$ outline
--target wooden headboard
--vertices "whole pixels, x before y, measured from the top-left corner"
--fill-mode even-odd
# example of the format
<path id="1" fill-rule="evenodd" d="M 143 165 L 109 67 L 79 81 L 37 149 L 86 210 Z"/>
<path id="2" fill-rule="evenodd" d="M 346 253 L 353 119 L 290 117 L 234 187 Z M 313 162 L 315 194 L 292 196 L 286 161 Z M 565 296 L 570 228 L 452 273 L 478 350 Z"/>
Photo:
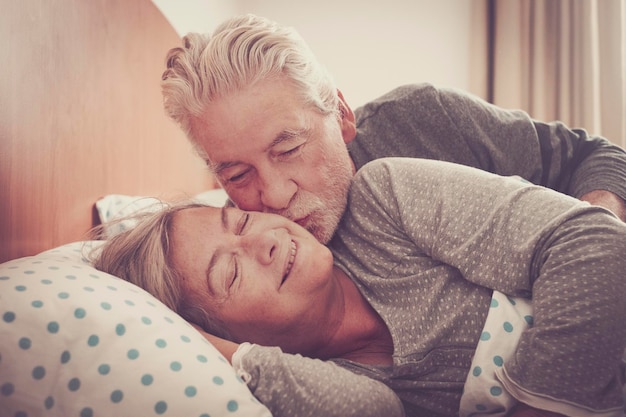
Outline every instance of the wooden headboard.
<path id="1" fill-rule="evenodd" d="M 150 195 L 167 198 L 193 194 L 216 186 L 180 130 L 164 115 L 159 83 L 168 49 L 181 44 L 178 35 L 150 0 L 67 0 L 51 1 L 29 0 L 0 0 L 0 49 L 3 60 L 0 71 L 0 262 L 32 254 L 72 241 L 81 240 L 94 223 L 93 205 L 97 199 L 106 194 Z"/>

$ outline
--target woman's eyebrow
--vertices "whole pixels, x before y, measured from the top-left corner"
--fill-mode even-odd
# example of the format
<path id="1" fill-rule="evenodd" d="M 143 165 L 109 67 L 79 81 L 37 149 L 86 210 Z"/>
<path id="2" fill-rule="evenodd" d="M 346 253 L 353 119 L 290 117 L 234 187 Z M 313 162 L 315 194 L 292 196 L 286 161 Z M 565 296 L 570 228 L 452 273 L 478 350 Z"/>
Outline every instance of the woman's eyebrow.
<path id="1" fill-rule="evenodd" d="M 213 282 L 211 278 L 219 256 L 219 250 L 216 250 L 212 255 L 207 269 L 205 275 L 206 275 L 207 285 L 210 293 L 215 296 L 216 294 L 215 288 L 212 286 Z M 221 207 L 220 214 L 220 219 L 223 231 L 226 232 L 228 229 L 228 217 L 227 213 L 228 211 L 226 207 Z"/>

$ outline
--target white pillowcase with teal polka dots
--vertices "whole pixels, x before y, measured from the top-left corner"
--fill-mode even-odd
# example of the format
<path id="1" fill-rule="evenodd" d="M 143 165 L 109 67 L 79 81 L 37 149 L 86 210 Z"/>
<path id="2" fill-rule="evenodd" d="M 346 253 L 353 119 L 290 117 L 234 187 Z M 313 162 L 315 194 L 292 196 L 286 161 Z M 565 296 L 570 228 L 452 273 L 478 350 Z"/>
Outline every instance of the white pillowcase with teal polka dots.
<path id="1" fill-rule="evenodd" d="M 185 321 L 146 292 L 129 283 L 95 269 L 83 260 L 83 242 L 77 242 L 30 257 L 13 260 L 0 265 L 0 416 L 20 417 L 53 416 L 73 417 L 124 416 L 135 417 L 158 416 L 194 417 L 245 416 L 270 416 L 269 411 L 256 400 L 222 355 Z"/>

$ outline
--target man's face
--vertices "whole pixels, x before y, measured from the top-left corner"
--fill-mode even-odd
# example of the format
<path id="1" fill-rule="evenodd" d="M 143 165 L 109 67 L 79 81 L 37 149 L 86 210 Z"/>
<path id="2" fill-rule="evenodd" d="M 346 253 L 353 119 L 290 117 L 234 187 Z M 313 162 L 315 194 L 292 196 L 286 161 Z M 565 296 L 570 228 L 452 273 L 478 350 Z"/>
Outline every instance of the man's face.
<path id="1" fill-rule="evenodd" d="M 324 244 L 330 240 L 345 209 L 348 189 L 355 169 L 344 144 L 352 138 L 354 123 L 353 116 L 338 118 L 334 115 L 323 115 L 316 109 L 303 104 L 292 85 L 283 78 L 266 80 L 220 98 L 208 104 L 203 115 L 194 122 L 193 130 L 200 146 L 207 155 L 209 165 L 233 202 L 242 210 L 276 213 L 295 221 L 307 229 Z"/>

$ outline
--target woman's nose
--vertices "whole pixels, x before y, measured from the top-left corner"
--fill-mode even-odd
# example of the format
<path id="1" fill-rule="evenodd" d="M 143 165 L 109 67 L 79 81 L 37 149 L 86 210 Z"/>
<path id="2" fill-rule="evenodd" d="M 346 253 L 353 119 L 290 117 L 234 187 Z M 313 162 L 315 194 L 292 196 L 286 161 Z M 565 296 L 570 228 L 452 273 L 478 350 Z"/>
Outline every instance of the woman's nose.
<path id="1" fill-rule="evenodd" d="M 266 265 L 272 263 L 277 253 L 279 242 L 277 235 L 277 232 L 274 228 L 269 230 L 266 230 L 259 233 L 252 233 L 242 236 L 242 242 L 246 251 L 260 263 Z"/>

